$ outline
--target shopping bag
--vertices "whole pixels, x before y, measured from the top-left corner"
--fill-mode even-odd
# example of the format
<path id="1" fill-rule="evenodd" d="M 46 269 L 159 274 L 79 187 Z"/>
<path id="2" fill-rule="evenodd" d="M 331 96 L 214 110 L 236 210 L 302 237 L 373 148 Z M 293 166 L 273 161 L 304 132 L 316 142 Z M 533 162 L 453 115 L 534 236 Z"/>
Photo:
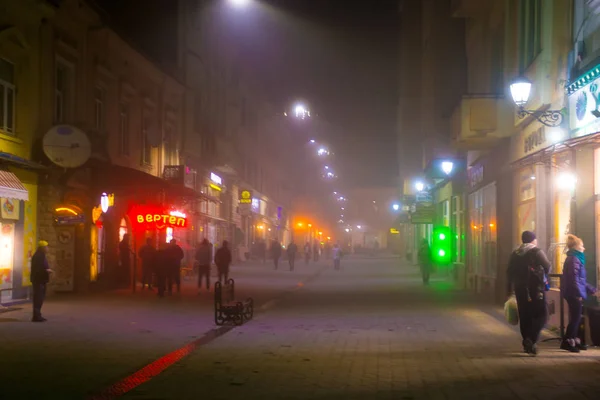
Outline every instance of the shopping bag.
<path id="1" fill-rule="evenodd" d="M 507 322 L 511 325 L 518 325 L 519 321 L 518 311 L 516 299 L 513 294 L 505 303 L 504 308 L 505 318 Z"/>

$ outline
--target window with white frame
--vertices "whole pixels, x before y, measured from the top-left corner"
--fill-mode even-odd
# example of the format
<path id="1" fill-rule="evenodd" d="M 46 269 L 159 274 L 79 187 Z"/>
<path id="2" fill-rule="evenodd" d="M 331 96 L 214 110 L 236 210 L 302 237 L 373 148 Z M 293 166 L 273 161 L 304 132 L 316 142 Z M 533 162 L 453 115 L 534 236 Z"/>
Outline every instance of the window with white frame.
<path id="1" fill-rule="evenodd" d="M 119 110 L 119 154 L 126 156 L 130 155 L 130 148 L 129 125 L 129 109 L 127 105 L 121 103 Z"/>
<path id="2" fill-rule="evenodd" d="M 150 122 L 151 124 L 150 117 L 150 112 L 144 112 L 142 123 L 141 141 L 142 159 L 142 164 L 151 165 L 152 161 L 152 149 L 151 144 L 149 138 Z"/>
<path id="3" fill-rule="evenodd" d="M 96 130 L 100 131 L 104 131 L 105 121 L 105 92 L 104 88 L 100 86 L 96 86 L 94 92 L 94 123 Z"/>
<path id="4" fill-rule="evenodd" d="M 13 64 L 6 60 L 0 58 L 0 131 L 7 134 L 14 135 L 15 131 L 15 69 Z"/>
<path id="5" fill-rule="evenodd" d="M 56 123 L 66 122 L 69 117 L 70 117 L 73 103 L 72 94 L 72 90 L 74 75 L 74 67 L 61 59 L 57 59 L 55 66 L 55 79 L 54 83 L 55 91 L 55 97 L 54 118 Z"/>

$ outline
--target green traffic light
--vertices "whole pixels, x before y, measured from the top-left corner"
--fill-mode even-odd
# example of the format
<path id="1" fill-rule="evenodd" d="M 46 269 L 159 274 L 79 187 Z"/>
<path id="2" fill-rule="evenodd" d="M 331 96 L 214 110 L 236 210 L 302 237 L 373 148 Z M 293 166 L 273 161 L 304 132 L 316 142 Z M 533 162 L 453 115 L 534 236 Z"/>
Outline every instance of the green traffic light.
<path id="1" fill-rule="evenodd" d="M 438 265 L 448 265 L 452 263 L 452 253 L 453 255 L 452 247 L 453 245 L 449 239 L 451 238 L 453 233 L 450 227 L 444 226 L 436 226 L 433 230 L 433 238 L 432 242 L 431 255 L 434 262 Z"/>

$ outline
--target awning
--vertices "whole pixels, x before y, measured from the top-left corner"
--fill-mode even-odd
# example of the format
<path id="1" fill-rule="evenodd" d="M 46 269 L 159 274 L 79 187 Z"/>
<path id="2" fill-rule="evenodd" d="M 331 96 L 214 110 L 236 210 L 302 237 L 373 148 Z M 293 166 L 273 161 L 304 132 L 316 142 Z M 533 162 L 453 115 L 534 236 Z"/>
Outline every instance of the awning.
<path id="1" fill-rule="evenodd" d="M 95 176 L 97 186 L 103 188 L 104 191 L 110 192 L 131 191 L 137 188 L 143 188 L 149 191 L 160 191 L 165 192 L 167 196 L 174 197 L 204 198 L 210 201 L 210 197 L 182 185 L 171 183 L 157 176 L 132 168 L 121 166 L 114 164 L 105 164 L 97 168 Z"/>
<path id="2" fill-rule="evenodd" d="M 28 201 L 29 199 L 27 190 L 15 174 L 11 172 L 7 171 L 0 170 L 0 197 Z"/>
<path id="3" fill-rule="evenodd" d="M 0 151 L 0 162 L 4 161 L 22 168 L 35 169 L 48 169 L 45 166 L 30 160 L 17 156 L 13 154 Z"/>

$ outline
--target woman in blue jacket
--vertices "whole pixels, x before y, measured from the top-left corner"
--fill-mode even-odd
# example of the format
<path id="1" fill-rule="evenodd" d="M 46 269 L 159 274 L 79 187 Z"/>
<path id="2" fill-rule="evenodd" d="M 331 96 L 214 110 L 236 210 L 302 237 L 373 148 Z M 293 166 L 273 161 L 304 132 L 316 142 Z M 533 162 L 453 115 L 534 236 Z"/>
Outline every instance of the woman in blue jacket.
<path id="1" fill-rule="evenodd" d="M 561 287 L 562 296 L 567 301 L 569 308 L 569 323 L 565 335 L 561 344 L 561 349 L 567 350 L 571 352 L 579 352 L 580 349 L 585 349 L 582 345 L 578 337 L 583 308 L 583 301 L 587 298 L 588 294 L 594 294 L 597 290 L 586 281 L 585 258 L 583 241 L 575 235 L 568 235 L 567 242 L 568 252 L 563 268 L 563 279 Z"/>

